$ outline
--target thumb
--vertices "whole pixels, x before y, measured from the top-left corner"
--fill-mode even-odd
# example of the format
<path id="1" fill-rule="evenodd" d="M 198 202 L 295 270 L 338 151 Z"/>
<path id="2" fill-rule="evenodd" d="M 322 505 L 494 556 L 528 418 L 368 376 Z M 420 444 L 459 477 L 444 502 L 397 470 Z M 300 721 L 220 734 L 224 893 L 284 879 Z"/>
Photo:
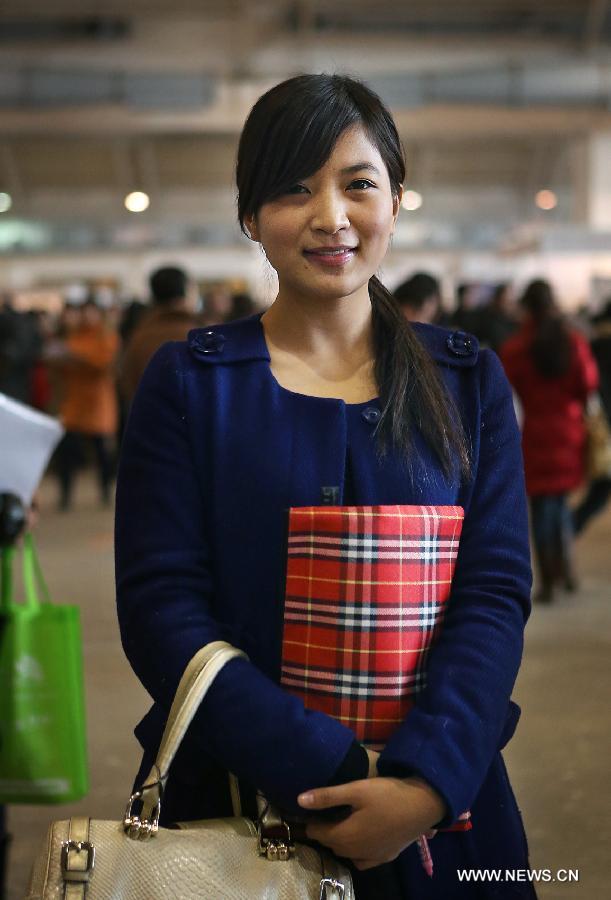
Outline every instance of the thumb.
<path id="1" fill-rule="evenodd" d="M 343 805 L 356 806 L 359 798 L 358 782 L 353 782 L 342 785 L 315 789 L 300 794 L 297 799 L 300 806 L 306 809 L 315 810 L 325 809 Z"/>

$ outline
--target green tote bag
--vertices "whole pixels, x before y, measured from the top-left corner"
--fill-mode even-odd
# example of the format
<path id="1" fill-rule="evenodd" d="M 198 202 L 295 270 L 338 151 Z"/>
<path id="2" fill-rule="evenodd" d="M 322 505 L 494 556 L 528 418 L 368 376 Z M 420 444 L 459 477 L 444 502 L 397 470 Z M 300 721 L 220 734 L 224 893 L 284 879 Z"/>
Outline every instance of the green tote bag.
<path id="1" fill-rule="evenodd" d="M 15 603 L 13 595 L 13 567 L 17 551 L 12 547 L 2 549 L 2 577 L 0 597 L 0 803 L 42 804 L 71 802 L 84 796 L 88 789 L 88 778 L 80 622 L 78 606 L 52 604 L 49 600 L 31 536 L 25 535 L 22 548 L 24 603 Z"/>

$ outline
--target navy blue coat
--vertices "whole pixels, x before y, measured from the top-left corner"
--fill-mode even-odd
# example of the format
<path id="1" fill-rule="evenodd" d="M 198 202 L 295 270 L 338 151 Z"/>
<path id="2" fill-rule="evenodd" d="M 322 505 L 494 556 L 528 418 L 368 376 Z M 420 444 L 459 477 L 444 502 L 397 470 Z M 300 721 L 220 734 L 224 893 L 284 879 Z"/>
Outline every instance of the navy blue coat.
<path id="1" fill-rule="evenodd" d="M 143 378 L 132 409 L 122 448 L 117 494 L 116 567 L 119 620 L 126 654 L 155 704 L 136 731 L 145 751 L 144 770 L 152 758 L 178 681 L 191 656 L 207 642 L 221 638 L 245 649 L 251 661 L 234 660 L 222 671 L 195 718 L 176 765 L 175 814 L 183 819 L 227 813 L 224 772 L 228 769 L 288 810 L 297 812 L 296 797 L 304 789 L 329 784 L 354 740 L 348 728 L 323 714 L 312 712 L 278 686 L 283 595 L 285 512 L 289 507 L 320 504 L 322 486 L 343 486 L 346 458 L 350 458 L 356 504 L 436 504 L 464 506 L 465 517 L 454 582 L 441 636 L 429 655 L 427 686 L 380 756 L 380 774 L 420 774 L 442 795 L 449 809 L 446 824 L 471 807 L 474 827 L 468 834 L 440 834 L 430 843 L 437 872 L 431 881 L 422 875 L 413 846 L 402 855 L 406 884 L 422 898 L 463 896 L 456 882 L 455 865 L 526 866 L 527 852 L 521 822 L 499 752 L 514 732 L 520 710 L 509 700 L 522 655 L 524 623 L 528 615 L 531 580 L 522 457 L 510 389 L 495 353 L 478 349 L 475 339 L 430 326 L 413 325 L 459 408 L 472 447 L 473 475 L 469 483 L 454 483 L 443 475 L 435 457 L 417 435 L 410 477 L 398 455 L 377 458 L 373 433 L 379 413 L 379 401 L 357 404 L 296 394 L 280 386 L 273 376 L 259 316 L 190 334 L 188 342 L 167 344 L 154 357 Z M 507 885 L 501 894 L 492 885 L 481 896 L 515 896 Z M 464 897 L 480 896 L 470 884 Z"/>

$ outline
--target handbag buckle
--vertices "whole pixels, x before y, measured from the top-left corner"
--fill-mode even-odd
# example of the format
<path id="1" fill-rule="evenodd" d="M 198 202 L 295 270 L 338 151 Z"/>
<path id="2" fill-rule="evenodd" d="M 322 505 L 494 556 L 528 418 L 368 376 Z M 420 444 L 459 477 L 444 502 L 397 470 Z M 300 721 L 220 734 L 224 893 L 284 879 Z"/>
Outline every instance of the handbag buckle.
<path id="1" fill-rule="evenodd" d="M 95 848 L 93 844 L 87 841 L 66 840 L 62 842 L 60 859 L 61 869 L 64 881 L 87 882 L 95 864 Z M 70 865 L 70 859 L 69 855 L 72 850 L 79 855 L 85 850 L 87 854 L 86 868 L 72 868 Z"/>
<path id="2" fill-rule="evenodd" d="M 331 878 L 323 878 L 320 883 L 320 891 L 319 900 L 344 900 L 345 896 L 345 887 L 343 883 Z"/>
<path id="3" fill-rule="evenodd" d="M 134 840 L 146 840 L 158 833 L 159 827 L 159 823 L 161 803 L 160 798 L 153 808 L 151 818 L 141 820 L 139 816 L 133 813 L 133 806 L 136 801 L 142 800 L 143 795 L 143 791 L 138 791 L 130 797 L 127 805 L 123 821 L 123 827 L 125 832 L 128 837 Z"/>

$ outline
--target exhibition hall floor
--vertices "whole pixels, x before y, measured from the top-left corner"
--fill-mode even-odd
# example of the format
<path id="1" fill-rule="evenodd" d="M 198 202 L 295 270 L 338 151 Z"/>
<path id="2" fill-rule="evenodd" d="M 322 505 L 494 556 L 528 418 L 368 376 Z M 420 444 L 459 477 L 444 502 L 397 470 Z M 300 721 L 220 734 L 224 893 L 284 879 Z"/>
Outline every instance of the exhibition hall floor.
<path id="1" fill-rule="evenodd" d="M 535 607 L 527 631 L 524 661 L 514 694 L 523 711 L 518 731 L 504 754 L 530 839 L 532 869 L 549 869 L 553 878 L 559 870 L 579 870 L 579 882 L 538 884 L 538 897 L 549 900 L 577 897 L 592 900 L 610 896 L 611 809 L 608 796 L 611 675 L 611 510 L 594 522 L 577 546 L 581 586 L 577 595 L 562 594 L 551 607 Z M 55 485 L 46 481 L 41 491 L 41 516 L 35 532 L 43 566 L 54 601 L 79 604 L 82 610 L 92 791 L 78 804 L 60 807 L 12 807 L 9 812 L 9 829 L 12 833 L 7 900 L 23 900 L 31 861 L 51 820 L 76 813 L 118 820 L 122 816 L 141 754 L 131 730 L 149 705 L 147 696 L 123 656 L 115 616 L 113 580 L 112 509 L 99 509 L 92 481 L 85 475 L 77 486 L 74 509 L 68 513 L 55 512 Z"/>

